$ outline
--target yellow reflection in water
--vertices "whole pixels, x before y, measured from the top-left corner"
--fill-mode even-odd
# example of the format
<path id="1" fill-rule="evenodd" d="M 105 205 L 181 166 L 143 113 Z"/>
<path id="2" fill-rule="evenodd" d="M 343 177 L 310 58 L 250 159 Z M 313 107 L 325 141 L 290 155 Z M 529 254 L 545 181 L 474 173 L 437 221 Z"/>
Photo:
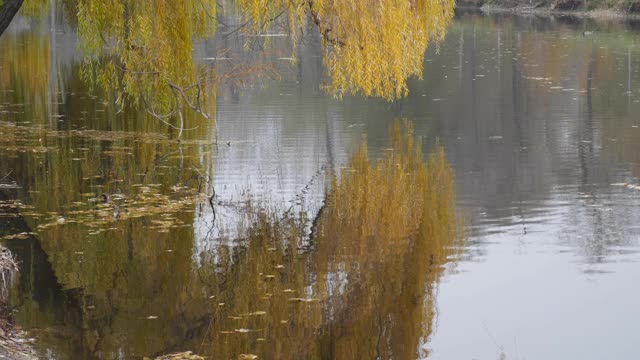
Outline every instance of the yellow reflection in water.
<path id="1" fill-rule="evenodd" d="M 309 247 L 301 248 L 305 241 L 304 216 L 280 218 L 262 212 L 247 231 L 246 249 L 237 254 L 221 252 L 217 255 L 222 268 L 234 269 L 224 274 L 226 285 L 218 293 L 212 306 L 216 313 L 209 329 L 211 342 L 206 350 L 216 358 L 233 358 L 242 354 L 255 354 L 263 358 L 347 359 L 362 358 L 416 358 L 431 334 L 434 318 L 434 289 L 454 244 L 460 237 L 454 202 L 453 178 L 442 148 L 437 148 L 426 161 L 422 161 L 419 143 L 415 143 L 410 123 L 405 123 L 404 136 L 397 122 L 392 131 L 392 146 L 380 160 L 371 165 L 364 144 L 354 155 L 349 167 L 333 180 L 326 206 L 313 222 Z"/>
<path id="2" fill-rule="evenodd" d="M 208 174 L 207 169 L 198 169 L 200 159 L 207 154 L 202 144 L 185 142 L 181 151 L 162 136 L 125 131 L 112 138 L 109 132 L 71 132 L 35 131 L 4 124 L 3 133 L 13 132 L 15 147 L 2 147 L 8 159 L 3 166 L 13 169 L 17 178 L 24 179 L 23 205 L 16 206 L 27 227 L 33 230 L 47 260 L 33 263 L 33 268 L 49 267 L 68 300 L 61 305 L 39 292 L 49 284 L 38 281 L 37 272 L 23 271 L 22 293 L 24 304 L 17 320 L 26 327 L 44 329 L 36 332 L 44 345 L 73 358 L 110 357 L 123 350 L 128 356 L 155 355 L 169 351 L 192 350 L 215 359 L 257 355 L 261 358 L 412 358 L 420 353 L 432 332 L 434 320 L 434 290 L 459 236 L 454 203 L 453 178 L 441 147 L 423 160 L 410 123 L 393 125 L 391 145 L 380 160 L 371 163 L 364 145 L 355 153 L 348 167 L 331 180 L 325 206 L 310 220 L 307 213 L 273 211 L 279 207 L 240 206 L 238 212 L 250 221 L 225 224 L 228 228 L 239 227 L 240 238 L 213 240 L 214 248 L 200 252 L 196 242 L 204 241 L 192 226 L 203 212 L 197 196 L 199 174 Z M 112 219 L 110 205 L 92 202 L 102 191 L 111 194 L 123 213 L 119 220 Z M 53 331 L 60 322 L 65 326 L 62 337 Z M 41 152 L 24 151 L 31 145 L 44 147 Z"/>
<path id="3" fill-rule="evenodd" d="M 48 38 L 31 32 L 25 32 L 14 35 L 6 33 L 0 40 L 0 86 L 4 92 L 0 96 L 0 113 L 5 119 L 12 114 L 28 111 L 28 115 L 36 121 L 46 117 L 46 104 L 50 65 L 50 44 Z"/>

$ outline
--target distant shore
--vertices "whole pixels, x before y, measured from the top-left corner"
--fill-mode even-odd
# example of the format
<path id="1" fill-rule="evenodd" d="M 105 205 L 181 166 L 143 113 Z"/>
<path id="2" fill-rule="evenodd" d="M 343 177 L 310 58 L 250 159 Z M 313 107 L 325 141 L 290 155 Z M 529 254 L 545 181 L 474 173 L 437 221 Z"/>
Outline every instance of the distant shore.
<path id="1" fill-rule="evenodd" d="M 463 10 L 477 10 L 489 14 L 504 13 L 525 14 L 547 16 L 569 16 L 598 19 L 640 19 L 640 11 L 636 11 L 635 7 L 628 7 L 635 11 L 626 11 L 619 8 L 602 8 L 586 9 L 582 7 L 577 7 L 573 9 L 567 9 L 554 7 L 552 3 L 541 2 L 531 5 L 522 1 L 508 1 L 506 2 L 485 3 L 479 2 L 463 2 L 458 4 L 457 8 Z M 640 1 L 638 4 L 638 10 L 640 10 Z"/>

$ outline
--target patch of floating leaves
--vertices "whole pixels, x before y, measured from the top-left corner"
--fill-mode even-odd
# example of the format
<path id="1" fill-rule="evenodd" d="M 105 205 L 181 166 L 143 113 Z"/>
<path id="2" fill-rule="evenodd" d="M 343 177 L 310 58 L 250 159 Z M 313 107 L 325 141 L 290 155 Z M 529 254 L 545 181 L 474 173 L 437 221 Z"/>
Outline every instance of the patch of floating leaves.
<path id="1" fill-rule="evenodd" d="M 29 238 L 31 236 L 35 235 L 35 233 L 31 232 L 20 232 L 22 233 L 8 235 L 1 237 L 0 236 L 0 240 L 10 240 L 19 239 L 21 240 Z"/>
<path id="2" fill-rule="evenodd" d="M 195 354 L 190 351 L 185 351 L 187 352 L 174 353 L 160 356 L 155 358 L 155 360 L 203 360 L 207 358 Z M 150 358 L 145 357 L 144 360 L 150 360 Z"/>
<path id="3" fill-rule="evenodd" d="M 0 130 L 3 135 L 0 139 L 0 151 L 11 152 L 22 152 L 43 153 L 56 151 L 60 150 L 54 146 L 47 146 L 47 139 L 58 139 L 74 137 L 98 141 L 113 141 L 127 139 L 132 139 L 139 142 L 148 143 L 155 143 L 169 140 L 167 136 L 159 133 L 143 132 L 110 131 L 88 130 L 51 130 L 41 126 L 19 126 L 12 122 L 0 121 Z M 130 151 L 132 148 L 123 146 L 113 149 L 122 152 Z M 90 150 L 85 148 L 84 151 Z"/>
<path id="4" fill-rule="evenodd" d="M 169 195 L 161 192 L 159 184 L 141 184 L 137 187 L 137 192 L 130 198 L 122 194 L 114 194 L 110 197 L 114 200 L 104 204 L 100 198 L 89 198 L 86 204 L 77 202 L 72 204 L 70 210 L 66 211 L 63 217 L 57 213 L 48 213 L 48 221 L 42 221 L 36 229 L 41 230 L 54 226 L 76 223 L 91 228 L 90 235 L 95 235 L 112 229 L 115 222 L 138 218 L 152 218 L 149 223 L 148 228 L 155 229 L 159 232 L 167 232 L 172 228 L 191 226 L 178 218 L 178 214 L 192 211 L 196 202 L 204 200 L 206 195 L 186 187 L 174 187 Z"/>
<path id="5" fill-rule="evenodd" d="M 33 210 L 33 206 L 23 204 L 23 203 L 17 200 L 0 200 L 0 217 L 15 217 L 19 216 L 18 214 L 19 210 L 21 213 L 25 211 Z"/>

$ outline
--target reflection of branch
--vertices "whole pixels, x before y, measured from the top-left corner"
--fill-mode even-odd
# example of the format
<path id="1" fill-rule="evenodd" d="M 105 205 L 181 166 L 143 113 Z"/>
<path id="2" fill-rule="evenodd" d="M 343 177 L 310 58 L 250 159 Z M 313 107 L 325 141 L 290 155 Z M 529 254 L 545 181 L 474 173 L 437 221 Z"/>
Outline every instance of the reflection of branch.
<path id="1" fill-rule="evenodd" d="M 184 130 L 194 130 L 198 128 L 198 126 L 191 128 L 184 129 L 184 121 L 181 107 L 179 106 L 174 110 L 164 115 L 155 113 L 148 104 L 145 98 L 141 97 L 142 100 L 145 106 L 145 109 L 148 114 L 170 127 L 179 131 L 178 138 L 180 138 Z M 180 126 L 178 127 L 172 124 L 165 120 L 175 115 L 177 114 L 180 120 Z"/>
<path id="2" fill-rule="evenodd" d="M 11 174 L 13 171 L 13 169 L 12 169 L 1 179 L 0 180 L 4 180 L 8 178 Z"/>
<path id="3" fill-rule="evenodd" d="M 212 194 L 211 195 L 208 199 L 208 201 L 210 205 L 212 213 L 212 219 L 211 226 L 207 232 L 207 233 L 204 238 L 206 241 L 215 228 L 216 221 L 217 215 L 215 209 L 215 201 L 216 193 L 212 178 L 209 178 L 211 185 Z"/>

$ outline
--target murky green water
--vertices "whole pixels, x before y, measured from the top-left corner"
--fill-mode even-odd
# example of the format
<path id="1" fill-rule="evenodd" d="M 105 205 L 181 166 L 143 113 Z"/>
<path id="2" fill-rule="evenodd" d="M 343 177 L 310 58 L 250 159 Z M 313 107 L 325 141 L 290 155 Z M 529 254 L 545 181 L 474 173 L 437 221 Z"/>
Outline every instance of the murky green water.
<path id="1" fill-rule="evenodd" d="M 186 119 L 190 130 L 178 144 L 172 131 L 133 109 L 118 110 L 79 80 L 80 61 L 73 26 L 66 24 L 64 14 L 53 12 L 40 22 L 17 17 L 0 41 L 0 234 L 21 262 L 21 276 L 12 296 L 18 323 L 37 339 L 35 347 L 54 359 L 132 359 L 189 349 L 216 359 L 238 358 L 241 353 L 276 359 L 310 358 L 483 359 L 570 359 L 635 359 L 640 297 L 634 282 L 640 275 L 638 239 L 640 112 L 640 47 L 636 23 L 465 14 L 458 17 L 438 53 L 429 50 L 425 62 L 425 80 L 410 82 L 411 96 L 394 104 L 359 97 L 336 101 L 319 90 L 323 77 L 319 52 L 310 41 L 300 48 L 300 61 L 291 67 L 286 38 L 273 38 L 255 61 L 274 63 L 281 80 L 258 80 L 242 86 L 228 81 L 218 85 L 215 126 L 196 116 Z M 417 135 L 424 136 L 425 154 L 442 144 L 454 174 L 458 213 L 462 216 L 467 236 L 459 247 L 446 228 L 405 232 L 413 224 L 403 211 L 413 204 L 405 193 L 383 192 L 398 186 L 363 194 L 347 190 L 324 206 L 329 173 L 341 173 L 366 134 L 370 159 L 387 154 L 389 127 L 397 117 L 412 120 Z M 245 40 L 234 36 L 199 42 L 193 57 L 222 71 L 241 55 Z M 224 59 L 212 60 L 218 47 L 230 48 Z M 363 206 L 363 198 L 390 206 L 379 208 Z M 356 176 L 354 183 L 383 184 Z M 110 194 L 110 203 L 100 202 L 101 193 Z"/>

